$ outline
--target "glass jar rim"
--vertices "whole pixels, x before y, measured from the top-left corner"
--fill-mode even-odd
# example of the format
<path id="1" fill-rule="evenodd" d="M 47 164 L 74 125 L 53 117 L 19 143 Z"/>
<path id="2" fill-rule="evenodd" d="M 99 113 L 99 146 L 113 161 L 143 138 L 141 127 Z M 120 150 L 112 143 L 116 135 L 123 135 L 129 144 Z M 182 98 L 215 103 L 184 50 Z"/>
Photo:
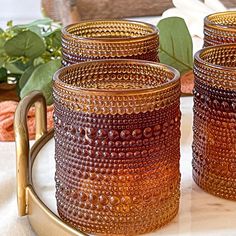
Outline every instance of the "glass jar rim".
<path id="1" fill-rule="evenodd" d="M 217 65 L 206 61 L 207 60 L 202 59 L 201 55 L 207 51 L 208 51 L 215 48 L 221 48 L 225 49 L 229 48 L 234 47 L 236 51 L 236 43 L 232 43 L 230 44 L 224 44 L 211 46 L 203 48 L 195 53 L 194 58 L 197 61 L 202 64 L 211 68 L 219 70 L 223 70 L 231 72 L 236 72 L 236 67 L 230 67 L 221 65 Z"/>
<path id="2" fill-rule="evenodd" d="M 236 18 L 236 11 L 225 11 L 223 12 L 219 12 L 213 13 L 209 15 L 204 18 L 204 25 L 208 25 L 206 26 L 218 29 L 225 30 L 227 31 L 228 30 L 236 31 L 236 25 L 235 27 L 231 26 L 228 26 L 224 24 L 216 23 L 210 20 L 209 18 L 215 16 L 220 15 L 218 16 L 231 15 L 235 15 Z"/>
<path id="3" fill-rule="evenodd" d="M 124 94 L 128 95 L 131 94 L 135 94 L 150 93 L 165 89 L 169 87 L 173 86 L 180 81 L 180 75 L 179 71 L 172 67 L 164 64 L 144 60 L 130 59 L 105 59 L 107 60 L 102 60 L 88 61 L 75 64 L 69 66 L 63 67 L 56 72 L 53 77 L 53 82 L 56 83 L 61 84 L 61 86 L 65 88 L 74 92 L 87 92 L 97 94 L 103 93 L 104 94 L 115 94 L 119 95 L 120 94 Z M 149 88 L 145 88 L 125 89 L 108 89 L 98 88 L 100 89 L 94 88 L 83 88 L 78 86 L 74 86 L 69 84 L 65 82 L 60 79 L 60 74 L 64 72 L 69 69 L 75 69 L 81 67 L 83 67 L 90 64 L 90 65 L 95 64 L 93 65 L 103 64 L 107 64 L 110 63 L 116 63 L 121 65 L 123 64 L 138 65 L 136 66 L 146 65 L 152 67 L 160 68 L 165 69 L 169 72 L 173 74 L 173 78 L 168 81 L 161 84 L 157 86 Z"/>
<path id="4" fill-rule="evenodd" d="M 103 20 L 98 20 L 80 21 L 79 23 L 75 23 L 68 25 L 62 29 L 62 34 L 65 36 L 70 37 L 74 39 L 80 40 L 95 41 L 104 42 L 129 41 L 134 41 L 146 39 L 149 37 L 153 37 L 154 36 L 159 35 L 159 29 L 155 26 L 151 24 L 142 22 L 140 21 L 129 20 L 121 19 L 123 20 L 110 19 L 107 19 Z M 130 23 L 136 25 L 141 25 L 146 27 L 153 30 L 152 31 L 152 32 L 142 36 L 132 37 L 114 37 L 110 38 L 88 37 L 81 37 L 68 32 L 68 29 L 72 27 L 81 24 L 88 23 L 95 23 L 98 22 L 102 22 L 106 23 L 110 22 Z"/>

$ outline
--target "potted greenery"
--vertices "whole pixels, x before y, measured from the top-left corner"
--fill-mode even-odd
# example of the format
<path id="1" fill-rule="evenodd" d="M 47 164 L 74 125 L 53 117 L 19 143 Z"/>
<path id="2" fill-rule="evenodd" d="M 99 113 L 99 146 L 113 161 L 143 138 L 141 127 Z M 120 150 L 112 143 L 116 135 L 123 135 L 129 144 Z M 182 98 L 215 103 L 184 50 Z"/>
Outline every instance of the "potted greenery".
<path id="1" fill-rule="evenodd" d="M 0 88 L 5 91 L 5 95 L 8 99 L 9 95 L 6 91 L 13 93 L 13 88 L 15 92 L 13 98 L 14 100 L 22 98 L 32 90 L 41 90 L 45 96 L 48 104 L 52 103 L 51 89 L 52 74 L 60 67 L 61 53 L 61 44 L 60 40 L 61 30 L 61 26 L 48 18 L 35 21 L 29 24 L 19 25 L 14 26 L 11 21 L 7 23 L 8 28 L 5 30 L 0 29 Z M 6 85 L 9 81 L 12 85 Z M 1 100 L 5 100 L 3 96 Z"/>

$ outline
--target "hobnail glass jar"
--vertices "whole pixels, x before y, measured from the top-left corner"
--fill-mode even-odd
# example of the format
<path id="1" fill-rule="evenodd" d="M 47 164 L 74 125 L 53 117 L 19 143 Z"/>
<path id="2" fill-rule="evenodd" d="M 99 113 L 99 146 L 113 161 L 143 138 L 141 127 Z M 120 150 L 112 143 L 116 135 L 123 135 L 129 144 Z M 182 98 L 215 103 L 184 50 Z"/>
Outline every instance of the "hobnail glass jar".
<path id="1" fill-rule="evenodd" d="M 95 21 L 86 21 L 70 25 L 66 27 L 62 30 L 62 53 L 63 59 L 62 64 L 65 66 L 77 63 L 82 61 L 86 61 L 102 59 L 127 58 L 148 60 L 149 61 L 159 61 L 158 55 L 159 39 L 159 33 L 157 28 L 149 24 L 139 22 L 124 20 L 100 20 Z"/>
<path id="2" fill-rule="evenodd" d="M 236 43 L 236 11 L 227 11 L 225 12 L 220 12 L 212 14 L 208 16 L 204 19 L 204 47 L 216 45 L 220 44 L 235 43 Z"/>
<path id="3" fill-rule="evenodd" d="M 53 92 L 55 112 L 54 119 L 55 123 L 56 195 L 58 211 L 61 218 L 69 224 L 87 233 L 107 235 L 129 235 L 145 233 L 157 229 L 172 220 L 178 212 L 180 192 L 180 172 L 179 168 L 180 150 L 180 84 L 178 72 L 170 67 L 160 64 L 128 59 L 130 60 L 104 60 L 80 63 L 60 69 L 54 76 Z"/>
<path id="4" fill-rule="evenodd" d="M 220 197 L 229 199 L 236 200 L 236 111 L 236 44 L 228 44 L 209 47 L 201 50 L 195 55 L 194 70 L 195 79 L 194 94 L 194 122 L 193 129 L 194 133 L 193 142 L 193 177 L 196 183 L 202 188 L 208 192 Z"/>

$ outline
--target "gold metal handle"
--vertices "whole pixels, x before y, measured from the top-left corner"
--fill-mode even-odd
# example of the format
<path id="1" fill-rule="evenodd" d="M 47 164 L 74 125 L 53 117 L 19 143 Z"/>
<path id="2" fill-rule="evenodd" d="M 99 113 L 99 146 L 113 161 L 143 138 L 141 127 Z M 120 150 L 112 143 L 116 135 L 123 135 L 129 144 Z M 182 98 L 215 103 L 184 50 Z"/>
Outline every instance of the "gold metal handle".
<path id="1" fill-rule="evenodd" d="M 35 105 L 36 133 L 36 140 L 38 139 L 47 132 L 46 106 L 46 102 L 44 97 L 42 93 L 38 91 L 34 91 L 20 101 L 15 113 L 14 126 L 15 137 L 16 145 L 16 166 L 17 188 L 17 192 L 18 212 L 19 216 L 23 216 L 27 214 L 26 193 L 26 188 L 29 183 L 29 137 L 27 123 L 27 115 L 29 110 L 32 105 Z"/>

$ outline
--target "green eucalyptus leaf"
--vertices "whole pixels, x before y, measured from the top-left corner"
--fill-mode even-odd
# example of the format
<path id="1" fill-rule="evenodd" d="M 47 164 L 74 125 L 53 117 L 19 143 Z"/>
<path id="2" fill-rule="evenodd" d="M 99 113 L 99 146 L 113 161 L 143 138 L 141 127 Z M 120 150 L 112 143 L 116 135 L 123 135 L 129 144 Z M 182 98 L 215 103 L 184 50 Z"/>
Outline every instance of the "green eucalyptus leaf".
<path id="1" fill-rule="evenodd" d="M 5 57 L 3 55 L 2 56 L 0 52 L 0 67 L 2 67 L 5 63 Z"/>
<path id="2" fill-rule="evenodd" d="M 26 24 L 22 24 L 16 25 L 12 27 L 12 30 L 16 30 L 16 31 L 20 29 L 28 29 L 35 26 L 39 27 L 40 26 L 46 26 L 50 25 L 53 21 L 52 19 L 48 18 L 44 18 L 42 19 L 36 20 L 30 23 Z"/>
<path id="3" fill-rule="evenodd" d="M 19 89 L 21 90 L 25 85 L 32 74 L 36 67 L 32 66 L 28 67 L 22 75 L 19 81 Z"/>
<path id="4" fill-rule="evenodd" d="M 10 27 L 14 26 L 13 25 L 13 21 L 11 20 L 7 22 L 7 26 Z"/>
<path id="5" fill-rule="evenodd" d="M 61 64 L 61 60 L 52 60 L 45 64 L 43 64 L 37 67 L 33 72 L 27 82 L 22 89 L 20 93 L 20 97 L 22 98 L 24 97 L 31 92 L 35 90 L 39 90 L 42 91 L 47 101 L 47 105 L 52 104 L 52 78 L 55 72 L 60 68 Z"/>
<path id="6" fill-rule="evenodd" d="M 23 62 L 19 60 L 17 61 L 11 62 L 7 62 L 5 63 L 5 67 L 10 73 L 17 74 L 23 74 L 23 72 L 27 69 L 28 65 L 23 63 Z"/>
<path id="7" fill-rule="evenodd" d="M 4 46 L 5 52 L 6 52 L 8 56 L 15 57 L 19 57 L 24 56 L 30 58 L 35 58 L 39 56 L 44 52 L 46 48 L 43 39 L 34 32 L 33 32 L 29 30 L 21 32 L 12 38 L 7 41 L 6 42 Z"/>
<path id="8" fill-rule="evenodd" d="M 32 22 L 28 24 L 28 26 L 41 25 L 49 25 L 53 23 L 53 20 L 49 18 L 42 18 L 44 19 L 39 19 Z"/>
<path id="9" fill-rule="evenodd" d="M 35 25 L 36 26 L 32 26 L 28 28 L 30 31 L 35 33 L 42 38 L 41 29 L 40 27 Z"/>
<path id="10" fill-rule="evenodd" d="M 0 38 L 0 57 L 5 53 L 4 46 L 5 42 L 4 38 Z"/>
<path id="11" fill-rule="evenodd" d="M 7 70 L 4 68 L 0 68 L 0 83 L 7 82 Z"/>
<path id="12" fill-rule="evenodd" d="M 58 48 L 61 47 L 61 29 L 57 29 L 53 31 L 46 35 L 48 36 L 45 37 L 47 45 L 49 45 L 54 48 Z"/>
<path id="13" fill-rule="evenodd" d="M 192 70 L 193 66 L 193 48 L 192 39 L 184 19 L 177 17 L 170 17 L 161 20 L 157 26 L 160 31 L 160 53 L 159 51 L 160 62 L 171 66 L 177 69 L 182 74 L 190 70 Z"/>
<path id="14" fill-rule="evenodd" d="M 25 31 L 30 31 L 35 33 L 40 37 L 42 38 L 42 31 L 41 27 L 40 27 L 36 25 L 34 25 L 26 27 L 24 26 L 23 28 L 23 25 L 17 25 L 13 27 L 12 26 L 11 30 L 14 31 L 15 34 L 18 34 Z"/>
<path id="15" fill-rule="evenodd" d="M 36 67 L 37 66 L 45 63 L 44 59 L 41 57 L 37 57 L 39 58 L 35 58 L 33 61 L 33 65 Z"/>
<path id="16" fill-rule="evenodd" d="M 2 34 L 3 33 L 5 32 L 0 28 L 0 56 L 5 52 L 4 47 L 4 43 L 5 45 L 6 40 Z"/>

